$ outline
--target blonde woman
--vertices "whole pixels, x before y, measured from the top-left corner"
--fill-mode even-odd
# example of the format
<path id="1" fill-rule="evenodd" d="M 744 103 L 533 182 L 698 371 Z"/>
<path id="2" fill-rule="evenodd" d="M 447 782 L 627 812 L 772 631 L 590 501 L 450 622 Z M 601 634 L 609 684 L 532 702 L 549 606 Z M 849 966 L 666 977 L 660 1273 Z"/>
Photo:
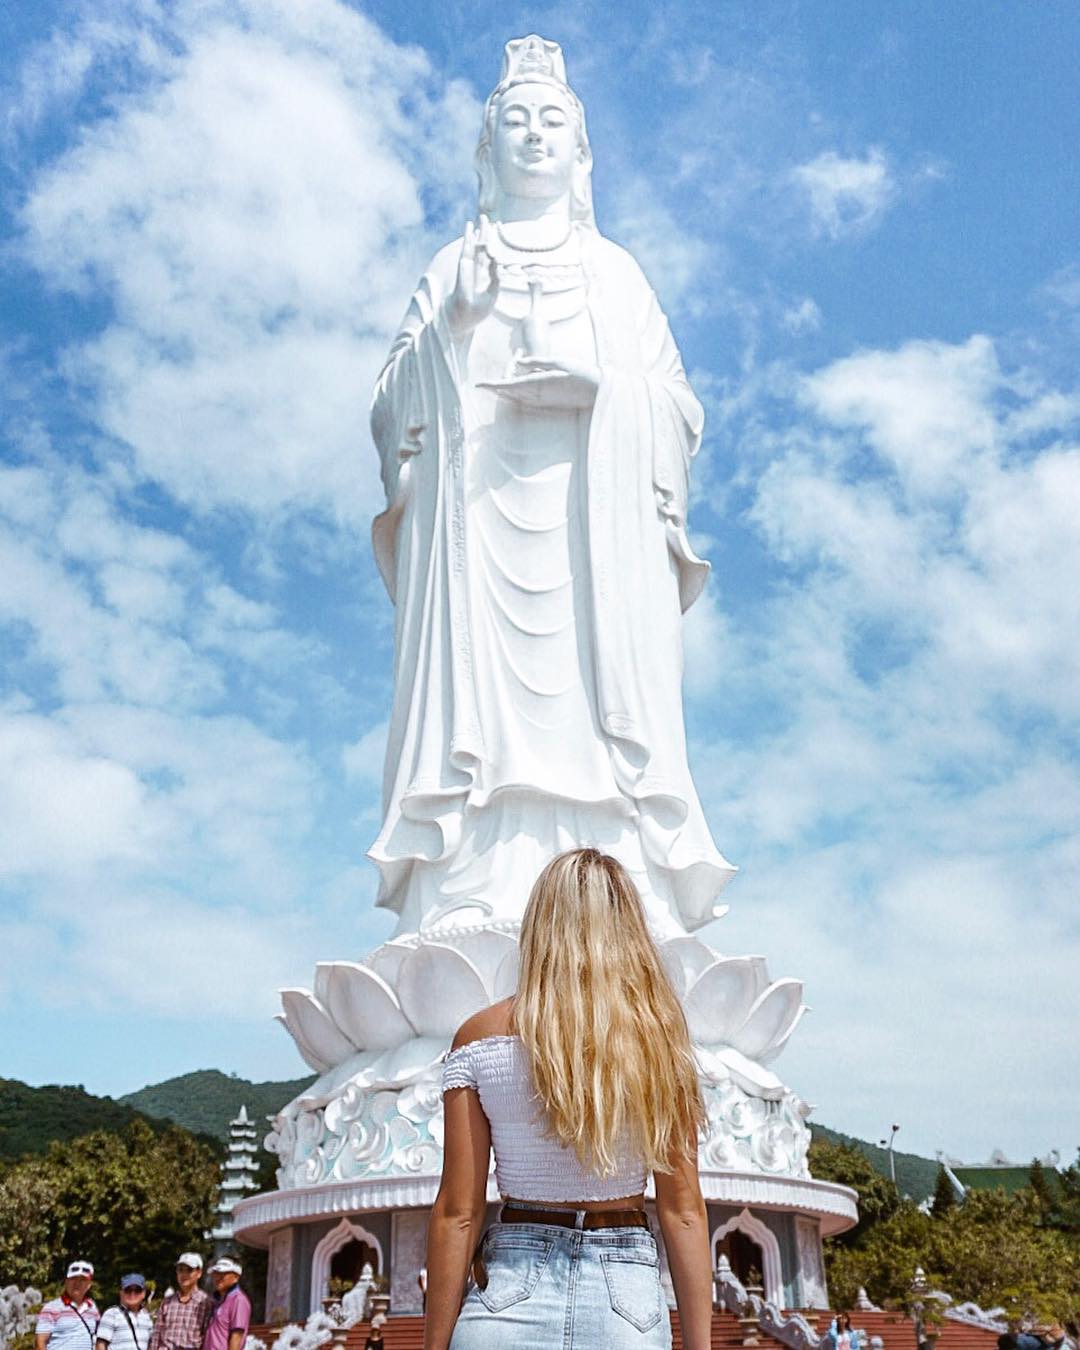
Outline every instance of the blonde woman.
<path id="1" fill-rule="evenodd" d="M 459 1029 L 444 1068 L 444 1175 L 428 1228 L 426 1350 L 503 1350 L 547 1346 L 650 1350 L 671 1345 L 670 1324 L 660 1282 L 657 1248 L 643 1209 L 647 1174 L 655 1177 L 657 1207 L 687 1350 L 707 1350 L 710 1338 L 712 1296 L 706 1213 L 697 1176 L 696 1141 L 704 1113 L 685 1020 L 648 931 L 640 898 L 622 865 L 592 848 L 563 853 L 545 868 L 534 886 L 522 923 L 520 977 L 516 995 L 472 1017 Z M 481 1243 L 491 1147 L 503 1208 Z"/>

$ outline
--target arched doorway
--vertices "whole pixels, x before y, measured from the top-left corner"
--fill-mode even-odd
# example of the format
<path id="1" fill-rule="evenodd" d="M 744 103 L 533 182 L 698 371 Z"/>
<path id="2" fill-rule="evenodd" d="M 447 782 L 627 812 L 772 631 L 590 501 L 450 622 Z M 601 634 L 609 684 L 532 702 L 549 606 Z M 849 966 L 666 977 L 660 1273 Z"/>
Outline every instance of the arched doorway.
<path id="1" fill-rule="evenodd" d="M 373 1246 L 359 1238 L 352 1238 L 330 1258 L 329 1277 L 331 1281 L 338 1279 L 353 1284 L 358 1280 L 365 1264 L 370 1265 L 373 1274 L 379 1274 L 379 1254 Z"/>
<path id="2" fill-rule="evenodd" d="M 745 1285 L 751 1266 L 760 1274 L 765 1294 L 765 1299 L 779 1308 L 784 1307 L 784 1291 L 780 1249 L 777 1237 L 763 1221 L 744 1208 L 739 1214 L 727 1220 L 712 1233 L 711 1244 L 715 1259 L 721 1254 L 726 1256 L 734 1274 Z"/>
<path id="3" fill-rule="evenodd" d="M 764 1278 L 764 1254 L 761 1245 L 747 1234 L 737 1229 L 732 1229 L 721 1237 L 716 1243 L 714 1249 L 714 1268 L 718 1266 L 721 1255 L 726 1257 L 732 1273 L 743 1285 L 760 1284 Z"/>
<path id="4" fill-rule="evenodd" d="M 356 1222 L 343 1217 L 338 1225 L 323 1237 L 313 1252 L 311 1271 L 311 1311 L 318 1311 L 328 1294 L 330 1277 L 340 1273 L 346 1278 L 355 1279 L 366 1260 L 370 1261 L 375 1274 L 385 1274 L 382 1245 L 376 1237 Z M 344 1266 L 352 1267 L 357 1261 L 355 1274 L 345 1275 L 334 1263 L 339 1256 Z"/>

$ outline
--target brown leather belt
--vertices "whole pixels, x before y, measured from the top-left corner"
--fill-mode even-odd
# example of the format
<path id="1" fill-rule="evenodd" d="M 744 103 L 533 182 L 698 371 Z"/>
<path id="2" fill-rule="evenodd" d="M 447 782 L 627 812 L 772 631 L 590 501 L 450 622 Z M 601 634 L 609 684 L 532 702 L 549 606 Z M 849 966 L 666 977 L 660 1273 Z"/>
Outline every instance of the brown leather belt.
<path id="1" fill-rule="evenodd" d="M 507 1203 L 501 1209 L 498 1220 L 502 1223 L 541 1224 L 588 1231 L 630 1227 L 651 1230 L 647 1214 L 641 1209 L 614 1209 L 597 1211 L 565 1209 L 526 1208 Z M 483 1237 L 472 1259 L 471 1270 L 473 1281 L 482 1290 L 488 1286 L 488 1274 L 482 1255 Z"/>
<path id="2" fill-rule="evenodd" d="M 526 1223 L 550 1225 L 587 1231 L 602 1229 L 628 1227 L 649 1229 L 650 1225 L 645 1211 L 638 1209 L 617 1209 L 576 1211 L 572 1209 L 563 1210 L 518 1208 L 511 1205 L 504 1205 L 499 1216 L 501 1223 Z M 577 1215 L 583 1212 L 583 1218 L 579 1224 Z"/>

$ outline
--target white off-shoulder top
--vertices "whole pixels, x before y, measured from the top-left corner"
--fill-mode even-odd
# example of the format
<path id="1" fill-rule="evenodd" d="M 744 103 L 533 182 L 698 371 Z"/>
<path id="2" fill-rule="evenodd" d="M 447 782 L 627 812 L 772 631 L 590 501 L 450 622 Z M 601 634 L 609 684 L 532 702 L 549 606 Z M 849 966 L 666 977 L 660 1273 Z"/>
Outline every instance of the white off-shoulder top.
<path id="1" fill-rule="evenodd" d="M 615 1172 L 602 1177 L 583 1168 L 573 1149 L 566 1148 L 546 1134 L 542 1112 L 535 1093 L 524 1047 L 517 1036 L 489 1036 L 466 1044 L 451 1052 L 445 1061 L 442 1091 L 465 1087 L 475 1090 L 490 1124 L 499 1191 L 504 1198 L 534 1201 L 594 1201 L 620 1199 L 643 1192 L 647 1173 L 642 1158 L 626 1143 L 617 1150 Z"/>

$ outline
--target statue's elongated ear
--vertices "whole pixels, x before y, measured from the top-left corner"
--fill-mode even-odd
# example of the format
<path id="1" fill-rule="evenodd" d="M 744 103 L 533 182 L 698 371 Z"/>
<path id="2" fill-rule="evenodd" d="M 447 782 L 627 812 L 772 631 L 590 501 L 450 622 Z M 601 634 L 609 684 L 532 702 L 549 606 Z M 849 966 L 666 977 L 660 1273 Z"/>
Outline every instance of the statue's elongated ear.
<path id="1" fill-rule="evenodd" d="M 591 183 L 592 161 L 591 151 L 586 144 L 582 149 L 573 169 L 571 181 L 571 213 L 574 219 L 587 221 L 592 224 L 593 214 Z"/>
<path id="2" fill-rule="evenodd" d="M 481 144 L 476 153 L 475 160 L 479 183 L 478 198 L 478 211 L 489 216 L 493 215 L 497 197 L 497 182 L 491 159 L 490 144 Z"/>

